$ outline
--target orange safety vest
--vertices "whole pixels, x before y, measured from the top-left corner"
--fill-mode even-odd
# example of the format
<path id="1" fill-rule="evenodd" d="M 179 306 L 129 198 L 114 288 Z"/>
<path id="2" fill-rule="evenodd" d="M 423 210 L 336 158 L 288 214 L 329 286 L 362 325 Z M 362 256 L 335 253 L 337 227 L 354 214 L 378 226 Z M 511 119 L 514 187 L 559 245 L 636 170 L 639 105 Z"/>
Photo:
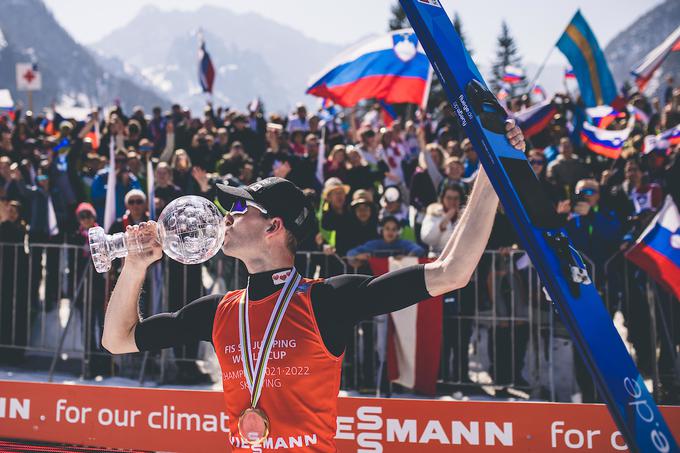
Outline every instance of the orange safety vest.
<path id="1" fill-rule="evenodd" d="M 302 279 L 291 300 L 274 341 L 267 367 L 263 389 L 257 407 L 266 413 L 271 423 L 269 435 L 265 443 L 258 447 L 243 445 L 238 432 L 238 419 L 243 410 L 250 406 L 250 393 L 244 376 L 239 335 L 239 304 L 245 289 L 228 292 L 218 305 L 213 326 L 213 341 L 222 372 L 223 389 L 229 422 L 229 439 L 233 452 L 258 451 L 275 451 L 336 452 L 334 437 L 336 433 L 337 399 L 339 390 L 343 355 L 336 357 L 324 345 L 313 311 L 310 295 L 311 287 L 322 280 Z M 257 360 L 263 334 L 279 294 L 280 290 L 263 299 L 249 301 L 249 312 L 253 359 Z"/>

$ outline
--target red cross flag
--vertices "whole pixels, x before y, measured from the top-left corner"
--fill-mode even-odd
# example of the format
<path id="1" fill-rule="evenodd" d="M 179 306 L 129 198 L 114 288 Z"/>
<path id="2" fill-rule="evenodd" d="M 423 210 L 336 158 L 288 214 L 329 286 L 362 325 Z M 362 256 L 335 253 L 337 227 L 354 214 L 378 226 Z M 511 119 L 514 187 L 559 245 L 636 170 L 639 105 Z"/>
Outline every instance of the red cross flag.
<path id="1" fill-rule="evenodd" d="M 17 90 L 24 91 L 33 91 L 40 90 L 42 86 L 41 74 L 38 70 L 37 64 L 33 63 L 16 63 L 16 72 Z"/>

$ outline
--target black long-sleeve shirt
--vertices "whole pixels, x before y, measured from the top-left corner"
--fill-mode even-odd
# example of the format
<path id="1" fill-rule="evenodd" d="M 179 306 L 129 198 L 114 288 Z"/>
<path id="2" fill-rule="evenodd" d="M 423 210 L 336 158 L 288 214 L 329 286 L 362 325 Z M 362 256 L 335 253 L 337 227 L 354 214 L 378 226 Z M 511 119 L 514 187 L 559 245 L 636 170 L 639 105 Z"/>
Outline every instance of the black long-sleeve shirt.
<path id="1" fill-rule="evenodd" d="M 414 265 L 376 277 L 364 275 L 342 275 L 329 278 L 313 286 L 311 292 L 311 298 L 314 314 L 323 340 L 328 350 L 337 356 L 341 355 L 356 323 L 374 316 L 399 310 L 431 297 L 425 287 L 424 265 Z M 216 309 L 224 295 L 205 296 L 194 301 L 174 313 L 164 313 L 152 316 L 139 322 L 135 331 L 135 342 L 140 351 L 160 349 L 177 346 L 196 340 L 212 341 L 212 331 Z M 285 269 L 278 269 L 251 275 L 249 281 L 249 300 L 260 300 L 281 289 L 273 284 L 272 275 Z"/>

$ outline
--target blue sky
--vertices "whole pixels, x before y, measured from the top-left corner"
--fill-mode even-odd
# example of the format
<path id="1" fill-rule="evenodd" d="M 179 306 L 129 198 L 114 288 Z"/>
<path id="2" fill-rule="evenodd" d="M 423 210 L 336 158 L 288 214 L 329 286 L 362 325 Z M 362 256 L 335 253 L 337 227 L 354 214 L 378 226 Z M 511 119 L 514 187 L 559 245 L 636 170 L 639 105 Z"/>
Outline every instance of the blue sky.
<path id="1" fill-rule="evenodd" d="M 146 5 L 154 5 L 164 9 L 194 10 L 205 4 L 220 6 L 239 12 L 254 12 L 295 28 L 316 39 L 336 43 L 351 43 L 364 36 L 381 32 L 386 29 L 390 6 L 395 0 L 319 0 L 114 0 L 44 0 L 59 22 L 81 43 L 88 44 L 96 41 L 111 31 L 126 24 Z M 559 0 L 523 0 L 519 1 L 497 0 L 441 0 L 450 15 L 456 10 L 460 14 L 469 43 L 482 63 L 489 63 L 493 57 L 495 39 L 499 32 L 501 20 L 506 20 L 516 40 L 525 63 L 540 63 L 553 45 L 575 11 L 580 8 L 603 46 L 637 17 L 662 1 L 658 0 Z M 553 52 L 549 62 L 560 64 L 564 61 L 559 52 Z"/>

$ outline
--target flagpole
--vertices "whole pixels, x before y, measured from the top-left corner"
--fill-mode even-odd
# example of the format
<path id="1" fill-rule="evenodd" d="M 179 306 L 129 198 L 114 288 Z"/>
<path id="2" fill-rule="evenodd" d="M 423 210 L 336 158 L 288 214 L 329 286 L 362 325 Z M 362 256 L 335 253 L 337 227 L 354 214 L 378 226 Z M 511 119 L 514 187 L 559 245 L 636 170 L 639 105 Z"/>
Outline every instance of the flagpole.
<path id="1" fill-rule="evenodd" d="M 430 94 L 433 75 L 433 69 L 431 65 L 430 64 L 428 71 L 428 76 L 427 78 L 426 85 L 421 103 L 421 110 L 422 110 L 424 114 L 426 111 L 427 105 L 429 98 L 429 94 Z"/>
<path id="2" fill-rule="evenodd" d="M 556 42 L 549 50 L 538 70 L 534 77 L 531 79 L 531 83 L 529 83 L 528 87 L 528 91 L 524 94 L 530 94 L 534 87 L 539 77 L 547 63 L 547 62 L 553 51 L 556 46 Z"/>
<path id="3" fill-rule="evenodd" d="M 532 82 L 529 86 L 529 90 L 526 94 L 530 94 L 531 91 L 538 78 L 542 72 L 548 60 L 554 49 L 559 41 L 559 38 L 551 48 L 550 48 L 548 53 L 543 61 L 534 77 L 531 81 Z M 572 21 L 574 16 L 572 18 L 564 29 L 566 29 Z M 576 14 L 581 10 L 578 8 Z"/>

